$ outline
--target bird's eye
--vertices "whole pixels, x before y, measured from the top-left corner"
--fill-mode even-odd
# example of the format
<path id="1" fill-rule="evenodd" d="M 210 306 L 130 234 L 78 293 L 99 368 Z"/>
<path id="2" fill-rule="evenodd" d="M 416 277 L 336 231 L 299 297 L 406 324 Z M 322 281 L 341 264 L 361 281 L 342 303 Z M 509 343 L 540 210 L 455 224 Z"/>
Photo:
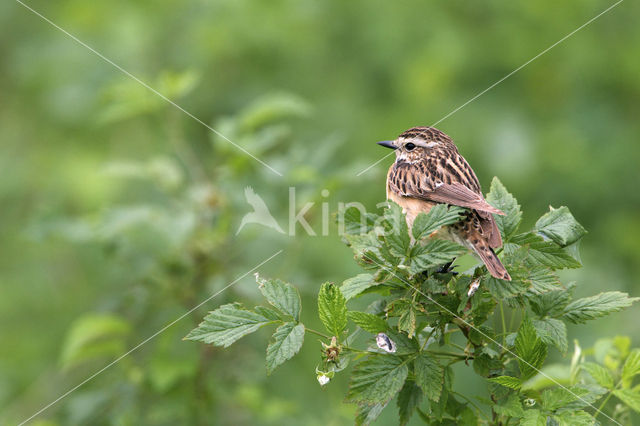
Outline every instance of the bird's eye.
<path id="1" fill-rule="evenodd" d="M 416 145 L 412 143 L 408 143 L 405 145 L 405 149 L 408 151 L 412 151 L 416 146 Z"/>

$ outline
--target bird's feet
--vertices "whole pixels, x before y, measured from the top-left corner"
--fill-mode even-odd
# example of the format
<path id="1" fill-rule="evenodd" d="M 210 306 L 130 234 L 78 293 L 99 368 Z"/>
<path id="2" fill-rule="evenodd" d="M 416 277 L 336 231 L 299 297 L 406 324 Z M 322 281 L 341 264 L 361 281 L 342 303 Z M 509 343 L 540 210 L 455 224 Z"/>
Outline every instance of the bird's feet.
<path id="1" fill-rule="evenodd" d="M 458 272 L 455 272 L 453 269 L 457 267 L 459 265 L 452 266 L 452 265 L 455 260 L 455 257 L 454 259 L 441 267 L 441 268 L 436 271 L 438 273 L 444 273 L 442 274 L 450 273 L 454 276 L 458 275 Z"/>

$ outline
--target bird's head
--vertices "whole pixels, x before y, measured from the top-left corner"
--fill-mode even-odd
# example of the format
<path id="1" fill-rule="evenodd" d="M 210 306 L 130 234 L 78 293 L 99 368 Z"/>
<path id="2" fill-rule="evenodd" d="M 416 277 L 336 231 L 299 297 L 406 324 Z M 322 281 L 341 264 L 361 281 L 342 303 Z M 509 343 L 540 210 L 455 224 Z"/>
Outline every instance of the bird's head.
<path id="1" fill-rule="evenodd" d="M 450 137 L 443 132 L 433 127 L 413 127 L 400 134 L 395 140 L 378 142 L 379 145 L 389 148 L 394 149 L 396 154 L 396 161 L 400 161 L 412 163 L 419 161 L 427 156 L 430 151 L 434 150 L 457 149 Z"/>

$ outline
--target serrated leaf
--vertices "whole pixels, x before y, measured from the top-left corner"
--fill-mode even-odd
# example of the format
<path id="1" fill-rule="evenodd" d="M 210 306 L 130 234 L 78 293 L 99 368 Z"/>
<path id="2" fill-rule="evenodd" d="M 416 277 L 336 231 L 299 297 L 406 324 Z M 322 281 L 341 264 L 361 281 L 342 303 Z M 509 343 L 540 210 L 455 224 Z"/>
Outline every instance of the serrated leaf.
<path id="1" fill-rule="evenodd" d="M 545 344 L 556 346 L 561 353 L 565 354 L 568 349 L 567 331 L 566 326 L 562 321 L 552 318 L 544 318 L 546 319 L 532 321 L 534 327 L 538 335 Z"/>
<path id="2" fill-rule="evenodd" d="M 576 242 L 582 238 L 587 232 L 575 219 L 567 207 L 563 206 L 557 209 L 550 206 L 550 211 L 538 219 L 534 227 L 537 232 L 542 234 L 550 239 L 560 246 L 565 247 Z"/>
<path id="3" fill-rule="evenodd" d="M 271 320 L 276 321 L 281 321 L 281 315 L 277 310 L 262 306 L 255 306 L 254 309 L 255 312 Z"/>
<path id="4" fill-rule="evenodd" d="M 570 411 L 565 411 L 554 415 L 554 420 L 556 420 L 559 426 L 592 426 L 596 424 L 595 419 L 588 413 L 584 411 L 580 410 L 574 410 Z"/>
<path id="5" fill-rule="evenodd" d="M 640 412 L 640 393 L 637 392 L 630 389 L 619 389 L 613 391 L 614 395 L 624 403 L 636 412 Z"/>
<path id="6" fill-rule="evenodd" d="M 397 326 L 399 331 L 404 331 L 410 339 L 415 335 L 416 329 L 417 324 L 416 311 L 412 305 L 409 305 L 407 309 L 401 315 L 398 320 Z"/>
<path id="7" fill-rule="evenodd" d="M 514 236 L 511 241 L 510 245 L 517 245 L 524 247 L 528 250 L 528 260 L 531 264 L 545 266 L 551 268 L 552 270 L 568 268 L 577 268 L 581 267 L 581 263 L 569 253 L 566 248 L 561 247 L 551 241 L 546 241 L 540 236 L 533 233 L 527 233 Z"/>
<path id="8" fill-rule="evenodd" d="M 412 381 L 407 381 L 398 395 L 397 402 L 399 413 L 399 424 L 402 426 L 406 425 L 409 421 L 415 410 L 421 403 L 423 398 L 422 390 Z"/>
<path id="9" fill-rule="evenodd" d="M 626 381 L 632 379 L 635 375 L 640 374 L 640 349 L 633 349 L 629 354 L 626 360 L 622 370 L 622 379 Z"/>
<path id="10" fill-rule="evenodd" d="M 433 267 L 445 264 L 460 255 L 466 253 L 467 249 L 453 242 L 440 239 L 431 239 L 423 244 L 416 244 L 412 249 L 410 255 L 410 266 L 409 270 L 411 274 L 416 274 Z"/>
<path id="11" fill-rule="evenodd" d="M 417 215 L 413 223 L 412 230 L 413 236 L 417 242 L 422 238 L 428 236 L 433 232 L 444 226 L 456 223 L 462 219 L 461 214 L 465 212 L 464 208 L 453 206 L 448 207 L 446 204 L 437 204 L 432 207 L 428 213 L 421 213 Z"/>
<path id="12" fill-rule="evenodd" d="M 371 314 L 362 312 L 354 311 L 348 311 L 346 316 L 364 330 L 375 334 L 386 331 L 388 328 L 387 322 L 378 316 Z"/>
<path id="13" fill-rule="evenodd" d="M 608 389 L 612 389 L 614 386 L 614 381 L 613 377 L 609 371 L 605 368 L 598 364 L 588 362 L 581 365 L 581 368 L 588 372 L 600 386 L 602 386 Z"/>
<path id="14" fill-rule="evenodd" d="M 370 404 L 385 404 L 397 394 L 404 384 L 408 373 L 408 368 L 405 362 L 400 357 L 392 355 L 375 355 L 368 358 L 359 364 L 354 370 L 351 376 L 349 390 L 347 396 L 347 401 L 352 402 Z"/>
<path id="15" fill-rule="evenodd" d="M 346 300 L 339 288 L 332 283 L 324 283 L 321 287 L 318 297 L 318 314 L 326 329 L 334 336 L 339 338 L 347 323 L 347 315 Z"/>
<path id="16" fill-rule="evenodd" d="M 580 387 L 573 386 L 569 388 L 559 387 L 544 390 L 541 395 L 541 401 L 542 407 L 549 411 L 553 411 L 566 406 L 573 402 L 582 400 L 589 392 L 588 390 Z"/>
<path id="17" fill-rule="evenodd" d="M 629 306 L 639 298 L 631 298 L 625 293 L 615 291 L 610 292 L 605 292 L 594 296 L 578 299 L 568 304 L 564 309 L 563 318 L 574 323 L 583 323 L 589 320 L 605 316 L 613 312 L 617 312 Z"/>
<path id="18" fill-rule="evenodd" d="M 259 285 L 259 289 L 270 304 L 283 313 L 290 316 L 298 322 L 299 317 L 301 306 L 300 296 L 297 289 L 293 285 L 278 279 L 265 279 L 258 276 L 256 279 Z"/>
<path id="19" fill-rule="evenodd" d="M 518 390 L 521 387 L 522 383 L 520 379 L 515 377 L 509 376 L 500 376 L 487 379 L 491 382 L 496 383 L 509 388 Z"/>
<path id="20" fill-rule="evenodd" d="M 267 347 L 266 356 L 266 360 L 267 374 L 271 374 L 275 368 L 291 358 L 299 351 L 303 343 L 305 331 L 304 325 L 293 322 L 287 322 L 278 327 L 272 336 L 272 340 Z"/>
<path id="21" fill-rule="evenodd" d="M 389 208 L 386 209 L 384 213 L 384 217 L 387 224 L 385 240 L 392 254 L 397 257 L 403 258 L 408 252 L 411 241 L 409 235 L 405 216 L 400 206 L 393 202 L 389 202 Z"/>
<path id="22" fill-rule="evenodd" d="M 517 334 L 515 341 L 515 349 L 518 356 L 518 363 L 521 373 L 521 380 L 525 381 L 534 376 L 542 366 L 547 355 L 547 345 L 537 336 L 536 331 L 529 319 L 525 318 L 522 322 Z"/>
<path id="23" fill-rule="evenodd" d="M 547 416 L 537 409 L 528 409 L 530 410 L 525 410 L 523 418 L 520 422 L 520 426 L 546 426 L 547 422 Z"/>
<path id="24" fill-rule="evenodd" d="M 185 337 L 186 340 L 191 340 L 200 341 L 217 346 L 227 347 L 242 337 L 255 331 L 263 326 L 275 322 L 262 315 L 245 309 L 236 303 L 223 305 L 206 315 L 202 322 Z"/>
<path id="25" fill-rule="evenodd" d="M 377 419 L 386 406 L 388 404 L 375 404 L 371 405 L 365 404 L 359 404 L 357 409 L 355 422 L 357 426 L 366 426 L 370 424 Z"/>
<path id="26" fill-rule="evenodd" d="M 373 274 L 360 274 L 356 276 L 351 278 L 344 281 L 340 288 L 340 289 L 347 301 L 357 296 L 365 290 L 369 288 L 378 284 L 374 279 Z"/>
<path id="27" fill-rule="evenodd" d="M 571 302 L 573 283 L 570 283 L 566 289 L 551 292 L 539 295 L 532 295 L 527 298 L 533 311 L 540 317 L 549 316 L 555 317 L 562 315 L 564 308 Z"/>
<path id="28" fill-rule="evenodd" d="M 518 395 L 517 393 L 511 393 L 506 399 L 500 402 L 493 406 L 493 410 L 498 414 L 510 417 L 520 418 L 524 416 L 524 411 Z"/>
<path id="29" fill-rule="evenodd" d="M 424 353 L 419 354 L 414 361 L 415 382 L 423 391 L 428 398 L 433 401 L 438 402 L 440 398 L 444 381 L 444 369 L 434 358 L 423 352 Z"/>
<path id="30" fill-rule="evenodd" d="M 354 235 L 366 234 L 371 230 L 374 223 L 370 215 L 361 213 L 361 210 L 355 207 L 348 207 L 342 214 L 342 218 L 344 221 L 344 233 Z"/>
<path id="31" fill-rule="evenodd" d="M 503 242 L 508 242 L 511 237 L 515 234 L 521 221 L 522 213 L 516 199 L 506 189 L 497 177 L 494 177 L 491 184 L 490 191 L 487 195 L 486 199 L 488 203 L 504 212 L 505 216 L 497 215 L 493 215 L 497 225 L 502 235 Z"/>
<path id="32" fill-rule="evenodd" d="M 498 300 L 502 300 L 511 298 L 525 293 L 529 288 L 528 284 L 516 279 L 512 279 L 512 281 L 508 281 L 489 276 L 484 280 L 484 287 Z"/>

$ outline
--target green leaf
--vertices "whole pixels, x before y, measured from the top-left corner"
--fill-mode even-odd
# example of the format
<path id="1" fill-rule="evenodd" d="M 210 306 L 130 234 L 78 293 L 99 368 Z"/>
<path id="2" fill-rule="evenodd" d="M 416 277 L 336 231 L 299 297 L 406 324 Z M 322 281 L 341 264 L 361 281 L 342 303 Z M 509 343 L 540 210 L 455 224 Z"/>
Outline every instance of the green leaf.
<path id="1" fill-rule="evenodd" d="M 518 363 L 521 373 L 521 380 L 525 381 L 534 376 L 542 366 L 547 355 L 547 345 L 537 336 L 536 331 L 529 319 L 525 318 L 522 322 L 517 334 L 515 341 L 515 348 L 516 352 L 519 356 Z"/>
<path id="2" fill-rule="evenodd" d="M 403 386 L 408 373 L 408 368 L 405 362 L 400 357 L 391 355 L 374 355 L 368 357 L 365 361 L 361 362 L 354 370 L 351 377 L 349 390 L 347 396 L 347 401 L 351 402 L 371 404 L 385 404 L 397 394 Z"/>
<path id="3" fill-rule="evenodd" d="M 613 394 L 624 403 L 636 412 L 640 412 L 640 393 L 634 391 L 630 389 L 619 389 L 613 391 Z"/>
<path id="4" fill-rule="evenodd" d="M 68 367 L 72 365 L 92 359 L 118 356 L 125 351 L 125 340 L 131 332 L 131 325 L 126 319 L 116 315 L 106 313 L 102 314 L 93 313 L 82 316 L 74 321 L 65 340 L 61 357 L 61 361 L 64 367 Z"/>
<path id="5" fill-rule="evenodd" d="M 415 410 L 422 402 L 423 396 L 422 390 L 412 381 L 407 381 L 398 395 L 397 404 L 399 411 L 399 424 L 402 426 L 406 425 L 409 421 Z"/>
<path id="6" fill-rule="evenodd" d="M 571 411 L 564 411 L 560 413 L 555 414 L 553 418 L 557 421 L 559 426 L 591 426 L 596 424 L 595 419 L 588 413 L 584 411 L 580 410 L 573 410 Z"/>
<path id="7" fill-rule="evenodd" d="M 375 315 L 367 313 L 355 311 L 349 311 L 346 316 L 364 330 L 375 334 L 386 331 L 388 328 L 386 321 L 379 317 Z"/>
<path id="8" fill-rule="evenodd" d="M 493 215 L 505 243 L 514 235 L 518 228 L 522 217 L 522 213 L 516 199 L 506 189 L 497 177 L 494 177 L 491 184 L 490 191 L 486 199 L 488 203 L 504 212 L 505 216 L 497 215 Z"/>
<path id="9" fill-rule="evenodd" d="M 572 402 L 582 400 L 589 392 L 587 389 L 574 386 L 569 388 L 559 387 L 544 390 L 541 395 L 541 403 L 543 408 L 549 411 L 553 411 L 566 406 Z"/>
<path id="10" fill-rule="evenodd" d="M 200 341 L 217 346 L 227 347 L 242 337 L 255 331 L 267 324 L 273 323 L 274 321 L 254 312 L 242 308 L 240 304 L 233 303 L 221 306 L 207 315 L 200 324 L 185 337 L 186 340 L 191 340 Z"/>
<path id="11" fill-rule="evenodd" d="M 346 300 L 339 288 L 332 283 L 324 283 L 320 289 L 318 297 L 318 314 L 326 329 L 333 335 L 339 338 L 347 323 L 347 315 Z"/>
<path id="12" fill-rule="evenodd" d="M 373 275 L 369 274 L 360 274 L 344 281 L 340 289 L 347 301 L 357 296 L 365 290 L 373 286 L 379 285 L 375 281 Z"/>
<path id="13" fill-rule="evenodd" d="M 465 212 L 464 208 L 453 206 L 448 207 L 446 204 L 435 204 L 428 213 L 421 213 L 417 215 L 413 223 L 412 230 L 413 236 L 417 242 L 422 238 L 428 236 L 433 232 L 438 230 L 443 226 L 456 223 L 461 220 L 461 214 Z"/>
<path id="14" fill-rule="evenodd" d="M 404 331 L 410 339 L 415 335 L 417 324 L 416 310 L 415 310 L 413 305 L 409 304 L 406 309 L 400 316 L 398 320 L 397 326 L 399 331 Z"/>
<path id="15" fill-rule="evenodd" d="M 536 409 L 531 409 L 529 410 L 525 410 L 524 415 L 520 423 L 520 426 L 546 426 L 547 422 L 547 416 L 543 414 L 540 410 Z"/>
<path id="16" fill-rule="evenodd" d="M 300 296 L 297 289 L 290 284 L 278 279 L 264 279 L 258 276 L 255 276 L 263 295 L 271 305 L 285 314 L 290 316 L 298 322 L 301 308 Z"/>
<path id="17" fill-rule="evenodd" d="M 364 426 L 368 425 L 377 419 L 386 406 L 388 404 L 375 404 L 371 405 L 365 404 L 359 404 L 356 413 L 356 417 L 355 422 L 357 426 Z"/>
<path id="18" fill-rule="evenodd" d="M 612 389 L 614 386 L 614 379 L 610 372 L 605 368 L 598 364 L 588 362 L 581 365 L 581 368 L 588 372 L 600 386 L 602 386 L 608 389 Z"/>
<path id="19" fill-rule="evenodd" d="M 567 207 L 563 206 L 557 209 L 550 206 L 550 211 L 538 219 L 534 228 L 537 232 L 542 234 L 550 239 L 560 246 L 565 247 L 576 242 L 582 238 L 587 232 L 575 219 Z"/>
<path id="20" fill-rule="evenodd" d="M 589 320 L 608 315 L 610 313 L 619 311 L 629 306 L 640 298 L 629 298 L 627 294 L 621 292 L 613 291 L 611 292 L 605 292 L 594 296 L 578 299 L 568 304 L 565 308 L 563 314 L 563 318 L 574 323 L 583 323 Z"/>
<path id="21" fill-rule="evenodd" d="M 496 383 L 509 388 L 518 390 L 521 387 L 522 383 L 520 379 L 515 377 L 509 376 L 500 376 L 487 379 L 491 382 Z"/>
<path id="22" fill-rule="evenodd" d="M 427 354 L 429 353 L 421 352 L 414 361 L 415 382 L 422 390 L 429 399 L 438 403 L 441 394 L 444 381 L 444 372 L 443 368 L 435 359 Z"/>
<path id="23" fill-rule="evenodd" d="M 556 317 L 562 315 L 565 307 L 570 303 L 572 296 L 572 290 L 575 283 L 571 283 L 561 290 L 537 295 L 532 295 L 527 298 L 533 311 L 540 317 L 549 316 Z"/>
<path id="24" fill-rule="evenodd" d="M 392 254 L 397 257 L 403 258 L 408 252 L 411 241 L 409 235 L 405 216 L 400 206 L 393 202 L 389 202 L 389 208 L 385 210 L 384 215 L 387 225 L 385 240 L 386 241 Z"/>
<path id="25" fill-rule="evenodd" d="M 271 320 L 276 321 L 281 321 L 281 317 L 283 315 L 281 314 L 277 311 L 268 307 L 260 306 L 255 306 L 254 309 L 255 312 Z"/>
<path id="26" fill-rule="evenodd" d="M 409 269 L 411 274 L 416 274 L 436 266 L 442 265 L 450 261 L 454 258 L 462 254 L 466 253 L 467 249 L 453 242 L 440 239 L 431 239 L 423 244 L 416 244 L 412 249 L 410 255 L 410 267 Z"/>
<path id="27" fill-rule="evenodd" d="M 367 234 L 372 228 L 373 222 L 369 214 L 363 214 L 357 207 L 348 207 L 343 213 L 342 217 L 344 221 L 344 233 L 354 235 Z"/>
<path id="28" fill-rule="evenodd" d="M 305 328 L 303 324 L 297 324 L 293 322 L 287 322 L 278 327 L 272 336 L 273 341 L 269 343 L 266 353 L 266 360 L 267 374 L 271 374 L 275 368 L 291 358 L 300 350 L 304 340 Z"/>
<path id="29" fill-rule="evenodd" d="M 538 335 L 545 344 L 556 346 L 561 353 L 565 354 L 568 349 L 567 331 L 566 326 L 561 320 L 550 318 L 546 318 L 541 320 L 533 320 L 532 323 Z"/>
<path id="30" fill-rule="evenodd" d="M 512 238 L 510 246 L 515 244 L 524 247 L 528 250 L 528 261 L 534 265 L 539 265 L 548 267 L 554 270 L 568 268 L 577 268 L 581 267 L 581 263 L 569 253 L 566 248 L 563 248 L 551 241 L 546 241 L 540 236 L 533 233 L 520 234 Z"/>
<path id="31" fill-rule="evenodd" d="M 622 370 L 622 379 L 626 381 L 632 379 L 636 375 L 640 373 L 640 349 L 633 349 L 629 354 L 626 360 Z"/>
<path id="32" fill-rule="evenodd" d="M 506 399 L 493 406 L 494 411 L 498 414 L 510 417 L 520 418 L 524 416 L 524 411 L 518 395 L 517 393 L 511 393 Z"/>

